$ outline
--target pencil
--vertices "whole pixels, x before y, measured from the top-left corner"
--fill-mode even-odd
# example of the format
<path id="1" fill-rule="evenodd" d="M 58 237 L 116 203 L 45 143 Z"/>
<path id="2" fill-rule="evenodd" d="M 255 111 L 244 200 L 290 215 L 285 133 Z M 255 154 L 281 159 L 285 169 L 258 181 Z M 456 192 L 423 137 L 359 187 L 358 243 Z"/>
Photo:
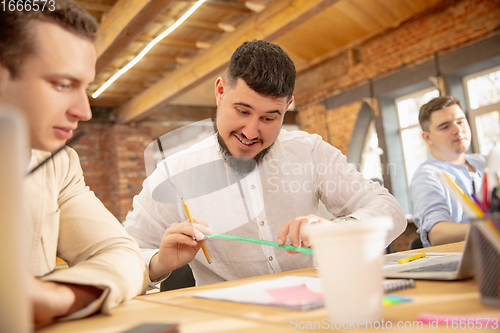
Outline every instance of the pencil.
<path id="1" fill-rule="evenodd" d="M 462 203 L 470 209 L 475 216 L 476 217 L 483 217 L 484 213 L 478 205 L 465 193 L 450 176 L 447 172 L 442 173 L 445 179 L 458 195 L 460 199 L 457 201 L 462 201 Z M 453 190 L 450 191 L 453 192 Z"/>
<path id="2" fill-rule="evenodd" d="M 189 220 L 192 224 L 194 222 L 190 212 L 183 198 L 181 198 L 183 205 Z M 203 252 L 208 263 L 209 264 L 211 264 L 211 260 L 205 246 L 203 244 L 202 248 Z"/>
<path id="3" fill-rule="evenodd" d="M 417 259 L 423 258 L 427 255 L 424 253 L 421 253 L 400 259 L 397 261 L 399 265 L 400 264 L 404 264 Z"/>
<path id="4" fill-rule="evenodd" d="M 458 195 L 458 201 L 461 201 L 463 208 L 470 208 L 473 214 L 474 214 L 473 218 L 484 218 L 487 213 L 485 212 L 468 196 L 465 193 L 455 181 L 453 181 L 449 174 L 445 171 L 443 171 L 442 174 L 444 177 L 445 182 L 448 182 L 449 188 L 452 195 L 454 193 Z M 485 224 L 491 232 L 495 235 L 497 239 L 500 239 L 500 233 L 492 223 L 491 219 L 487 218 L 485 220 Z M 451 190 L 449 187 L 451 185 Z"/>

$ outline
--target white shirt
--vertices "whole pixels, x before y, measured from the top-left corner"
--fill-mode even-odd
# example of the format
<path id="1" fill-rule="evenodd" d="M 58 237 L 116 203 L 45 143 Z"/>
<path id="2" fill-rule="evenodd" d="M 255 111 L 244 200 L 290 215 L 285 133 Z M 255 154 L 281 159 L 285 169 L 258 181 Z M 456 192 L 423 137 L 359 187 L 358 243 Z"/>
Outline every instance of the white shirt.
<path id="1" fill-rule="evenodd" d="M 172 183 L 181 192 L 192 215 L 199 215 L 205 220 L 214 233 L 225 233 L 277 242 L 279 230 L 283 223 L 298 217 L 317 213 L 319 199 L 323 202 L 329 211 L 335 215 L 350 215 L 362 220 L 377 216 L 391 216 L 395 226 L 389 231 L 387 245 L 406 229 L 405 213 L 394 197 L 384 188 L 378 184 L 364 179 L 337 149 L 322 140 L 320 136 L 298 131 L 289 132 L 282 130 L 273 146 L 258 167 L 238 182 L 226 177 L 225 165 L 215 136 L 210 137 L 185 150 L 166 158 L 144 182 L 142 192 L 133 199 L 133 210 L 127 217 L 124 227 L 138 242 L 148 263 L 156 252 L 165 230 L 171 223 L 185 221 L 187 216 L 180 201 L 178 192 L 172 189 Z M 313 266 L 313 256 L 308 254 L 288 254 L 285 250 L 267 246 L 222 239 L 210 238 L 205 244 L 212 261 L 209 266 L 201 250 L 190 264 L 198 285 L 237 279 Z"/>

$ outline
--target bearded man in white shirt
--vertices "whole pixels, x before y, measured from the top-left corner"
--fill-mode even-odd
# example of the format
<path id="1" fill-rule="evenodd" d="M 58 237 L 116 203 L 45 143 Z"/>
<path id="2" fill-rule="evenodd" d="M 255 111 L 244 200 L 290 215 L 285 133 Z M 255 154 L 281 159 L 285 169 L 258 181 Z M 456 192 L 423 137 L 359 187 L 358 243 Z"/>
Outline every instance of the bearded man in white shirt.
<path id="1" fill-rule="evenodd" d="M 172 270 L 189 263 L 198 285 L 310 267 L 314 264 L 312 255 L 265 246 L 214 238 L 207 240 L 203 234 L 222 233 L 277 242 L 281 245 L 289 242 L 295 247 L 312 247 L 306 231 L 309 223 L 332 223 L 316 215 L 320 199 L 331 213 L 361 220 L 377 216 L 391 216 L 394 223 L 387 240 L 387 245 L 405 229 L 406 221 L 404 211 L 393 196 L 383 187 L 363 178 L 338 150 L 322 140 L 320 136 L 298 131 L 289 132 L 281 129 L 285 113 L 292 102 L 296 74 L 293 62 L 279 46 L 260 40 L 243 43 L 233 54 L 225 78 L 219 77 L 214 84 L 217 107 L 215 134 L 183 151 L 166 158 L 145 181 L 141 193 L 134 198 L 134 209 L 127 217 L 125 228 L 138 242 L 149 265 L 150 280 L 154 282 L 167 278 Z M 179 195 L 184 197 L 191 213 L 196 215 L 192 225 L 188 220 Z M 213 263 L 208 264 L 200 248 L 205 245 Z"/>

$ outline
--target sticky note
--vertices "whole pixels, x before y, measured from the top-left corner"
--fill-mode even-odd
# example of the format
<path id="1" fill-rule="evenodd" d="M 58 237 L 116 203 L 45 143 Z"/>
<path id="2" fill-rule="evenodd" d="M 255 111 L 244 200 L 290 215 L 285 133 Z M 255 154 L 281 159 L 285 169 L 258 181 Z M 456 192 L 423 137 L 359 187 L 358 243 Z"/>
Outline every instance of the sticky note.
<path id="1" fill-rule="evenodd" d="M 279 303 L 287 304 L 288 303 L 300 303 L 306 301 L 313 301 L 320 300 L 323 298 L 322 294 L 311 292 L 313 291 L 309 290 L 305 284 L 300 284 L 302 285 L 297 285 L 284 287 L 280 288 L 266 289 L 266 292 L 270 295 Z"/>
<path id="2" fill-rule="evenodd" d="M 396 295 L 387 295 L 383 297 L 383 304 L 384 306 L 388 306 L 400 303 L 409 302 L 413 301 L 412 300 L 412 299 L 408 297 L 404 297 Z"/>

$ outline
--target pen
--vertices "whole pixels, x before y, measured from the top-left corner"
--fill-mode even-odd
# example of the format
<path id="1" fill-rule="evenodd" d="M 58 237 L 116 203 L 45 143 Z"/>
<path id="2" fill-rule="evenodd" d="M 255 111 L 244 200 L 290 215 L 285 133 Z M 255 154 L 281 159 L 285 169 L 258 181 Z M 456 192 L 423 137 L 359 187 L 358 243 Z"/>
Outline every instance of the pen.
<path id="1" fill-rule="evenodd" d="M 474 194 L 471 194 L 471 197 L 475 204 L 485 213 L 489 212 L 488 211 L 488 208 L 485 207 L 485 204 L 480 202 Z"/>
<path id="2" fill-rule="evenodd" d="M 482 188 L 482 194 L 483 204 L 486 208 L 486 211 L 488 211 L 489 207 L 489 201 L 488 194 L 489 196 L 488 185 L 488 173 L 486 172 L 484 172 Z"/>
<path id="3" fill-rule="evenodd" d="M 194 222 L 190 212 L 183 198 L 181 199 L 183 204 L 183 205 L 188 217 L 189 221 L 192 223 Z M 203 251 L 206 259 L 209 265 L 210 263 L 211 265 L 211 261 L 208 253 L 204 245 L 203 244 L 202 249 Z"/>
<path id="4" fill-rule="evenodd" d="M 424 253 L 421 253 L 417 254 L 404 258 L 397 260 L 398 264 L 404 264 L 417 259 L 426 257 L 426 254 Z"/>

